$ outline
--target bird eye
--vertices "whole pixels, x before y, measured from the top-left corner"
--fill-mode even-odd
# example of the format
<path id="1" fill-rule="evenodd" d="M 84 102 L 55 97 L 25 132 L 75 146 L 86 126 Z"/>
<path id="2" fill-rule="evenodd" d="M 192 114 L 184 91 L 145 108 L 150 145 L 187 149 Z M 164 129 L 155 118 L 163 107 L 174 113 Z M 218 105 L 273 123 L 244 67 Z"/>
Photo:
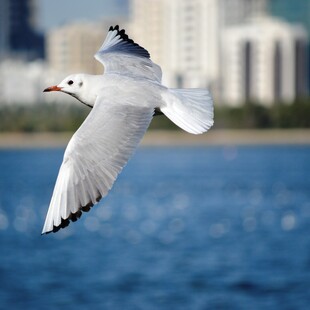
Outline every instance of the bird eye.
<path id="1" fill-rule="evenodd" d="M 72 85 L 74 82 L 71 80 L 69 80 L 68 83 L 68 85 Z"/>

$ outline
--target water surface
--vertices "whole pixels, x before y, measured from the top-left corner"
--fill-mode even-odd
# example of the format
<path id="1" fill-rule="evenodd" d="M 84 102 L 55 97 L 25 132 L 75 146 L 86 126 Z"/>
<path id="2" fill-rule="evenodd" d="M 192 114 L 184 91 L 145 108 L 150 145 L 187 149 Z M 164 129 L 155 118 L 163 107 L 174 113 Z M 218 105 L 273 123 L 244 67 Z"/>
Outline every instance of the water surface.
<path id="1" fill-rule="evenodd" d="M 63 154 L 63 149 L 35 150 L 0 150 L 0 309 L 53 309 L 57 308 L 76 309 L 309 309 L 310 298 L 310 147 L 303 146 L 289 147 L 253 146 L 248 147 L 144 148 L 140 148 L 121 174 L 110 194 L 79 221 L 56 234 L 40 235 L 51 194 Z"/>

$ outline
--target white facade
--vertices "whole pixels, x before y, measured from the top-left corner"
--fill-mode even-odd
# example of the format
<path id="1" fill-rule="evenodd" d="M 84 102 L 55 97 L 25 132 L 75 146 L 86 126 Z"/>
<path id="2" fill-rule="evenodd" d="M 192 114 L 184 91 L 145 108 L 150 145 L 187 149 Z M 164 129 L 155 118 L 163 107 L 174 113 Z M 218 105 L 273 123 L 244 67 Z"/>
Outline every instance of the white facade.
<path id="1" fill-rule="evenodd" d="M 51 96 L 42 91 L 49 86 L 56 85 L 66 76 L 64 73 L 58 72 L 49 68 L 47 64 L 41 61 L 25 62 L 21 60 L 12 59 L 0 62 L 0 105 L 10 105 L 17 104 L 28 105 L 40 103 L 75 103 L 76 99 L 72 97 L 56 92 Z"/>
<path id="2" fill-rule="evenodd" d="M 76 73 L 102 74 L 104 69 L 101 63 L 98 62 L 94 57 L 95 54 L 101 46 L 107 34 L 109 27 L 118 24 L 113 20 L 106 20 L 102 22 L 77 22 L 68 24 L 54 29 L 47 34 L 47 46 L 46 44 L 47 59 L 49 66 L 54 70 L 62 73 L 66 75 Z M 126 29 L 127 22 L 121 19 L 120 27 Z"/>
<path id="3" fill-rule="evenodd" d="M 307 51 L 306 47 L 308 41 L 306 31 L 300 26 L 295 26 L 280 20 L 268 17 L 261 17 L 253 19 L 246 24 L 238 26 L 231 27 L 224 30 L 222 38 L 222 58 L 223 70 L 222 75 L 223 95 L 223 99 L 226 104 L 233 105 L 239 105 L 247 101 L 251 101 L 269 105 L 276 101 L 285 101 L 290 102 L 300 95 L 305 95 L 307 91 Z"/>
<path id="4" fill-rule="evenodd" d="M 170 52 L 167 64 L 167 70 L 174 87 L 203 87 L 214 88 L 219 76 L 219 43 L 218 36 L 219 30 L 218 9 L 219 9 L 217 0 L 199 0 L 193 1 L 179 0 L 174 0 L 170 2 L 170 11 L 172 15 L 170 21 L 171 25 L 170 32 L 170 46 L 168 48 Z"/>
<path id="5" fill-rule="evenodd" d="M 129 33 L 135 41 L 144 47 L 150 52 L 152 60 L 160 65 L 163 71 L 163 82 L 171 87 L 208 87 L 217 79 L 218 73 L 218 13 L 218 0 L 213 0 L 131 0 L 131 13 L 132 21 Z"/>
<path id="6" fill-rule="evenodd" d="M 130 37 L 137 41 L 138 44 L 146 48 L 149 52 L 153 61 L 159 64 L 164 64 L 166 57 L 166 51 L 164 48 L 167 40 L 167 36 L 169 36 L 167 29 L 169 27 L 168 20 L 166 17 L 168 10 L 166 1 L 160 0 L 131 0 L 131 17 L 132 21 L 126 30 Z"/>
<path id="7" fill-rule="evenodd" d="M 216 97 L 219 97 L 220 91 L 221 69 L 221 55 L 220 36 L 222 29 L 230 25 L 244 22 L 246 17 L 259 15 L 266 10 L 266 0 L 169 0 L 131 0 L 131 11 L 132 21 L 130 33 L 136 41 L 150 52 L 152 60 L 160 65 L 163 70 L 163 82 L 170 87 L 209 87 Z"/>
<path id="8" fill-rule="evenodd" d="M 44 80 L 43 78 L 46 71 L 46 67 L 43 62 L 39 61 L 34 62 L 30 63 L 26 63 L 22 61 L 12 60 L 7 60 L 0 63 L 0 86 L 1 90 L 0 95 L 0 104 L 13 104 L 17 103 L 24 104 L 30 104 L 40 102 L 43 98 Z"/>
<path id="9" fill-rule="evenodd" d="M 65 74 L 82 72 L 95 74 L 103 72 L 103 67 L 94 59 L 94 55 L 101 45 L 108 29 L 99 23 L 93 23 L 79 22 L 81 23 L 68 24 L 52 30 L 47 36 L 47 58 L 49 66 L 55 70 Z"/>

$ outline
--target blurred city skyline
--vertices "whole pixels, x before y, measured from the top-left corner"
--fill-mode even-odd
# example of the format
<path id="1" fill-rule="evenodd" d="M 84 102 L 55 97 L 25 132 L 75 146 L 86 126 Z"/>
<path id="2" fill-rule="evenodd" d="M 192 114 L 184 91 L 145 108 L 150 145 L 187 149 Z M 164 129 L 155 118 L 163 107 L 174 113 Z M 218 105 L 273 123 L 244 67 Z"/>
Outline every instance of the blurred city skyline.
<path id="1" fill-rule="evenodd" d="M 231 106 L 239 106 L 247 102 L 255 102 L 269 107 L 276 102 L 290 102 L 309 95 L 310 65 L 309 51 L 310 9 L 310 2 L 306 0 L 291 1 L 285 0 L 132 0 L 103 1 L 92 5 L 87 0 L 76 1 L 70 0 L 63 3 L 59 0 L 53 2 L 32 0 L 0 0 L 0 15 L 1 19 L 0 40 L 0 73 L 4 90 L 0 96 L 0 101 L 8 103 L 23 101 L 36 102 L 49 100 L 36 93 L 46 83 L 57 83 L 70 73 L 79 72 L 99 74 L 103 71 L 101 65 L 94 60 L 93 56 L 105 37 L 108 27 L 112 24 L 118 24 L 125 29 L 129 36 L 149 51 L 154 62 L 160 65 L 163 71 L 163 83 L 169 87 L 182 88 L 207 88 L 211 90 L 217 104 L 227 104 Z M 20 83 L 20 92 L 16 95 L 14 86 Z"/>

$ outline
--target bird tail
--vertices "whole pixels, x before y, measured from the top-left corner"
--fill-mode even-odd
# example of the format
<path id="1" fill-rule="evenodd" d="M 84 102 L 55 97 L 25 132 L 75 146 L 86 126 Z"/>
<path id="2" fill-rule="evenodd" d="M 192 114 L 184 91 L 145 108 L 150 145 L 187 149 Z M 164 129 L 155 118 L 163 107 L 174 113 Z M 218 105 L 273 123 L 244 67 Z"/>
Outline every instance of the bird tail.
<path id="1" fill-rule="evenodd" d="M 205 132 L 210 129 L 214 122 L 213 119 L 214 116 L 213 101 L 209 91 L 205 89 L 169 89 L 169 91 L 164 93 L 162 97 L 164 104 L 160 109 L 171 121 L 184 130 L 193 134 L 200 134 Z"/>

